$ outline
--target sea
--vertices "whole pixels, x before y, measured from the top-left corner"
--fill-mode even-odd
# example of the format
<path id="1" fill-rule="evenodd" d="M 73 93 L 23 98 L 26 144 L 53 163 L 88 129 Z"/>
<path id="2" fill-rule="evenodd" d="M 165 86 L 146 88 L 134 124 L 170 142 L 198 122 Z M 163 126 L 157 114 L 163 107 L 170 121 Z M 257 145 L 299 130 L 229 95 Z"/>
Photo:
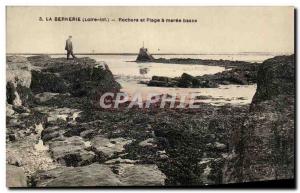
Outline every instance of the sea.
<path id="1" fill-rule="evenodd" d="M 141 93 L 144 99 L 149 93 L 162 94 L 166 94 L 179 96 L 184 95 L 190 95 L 193 93 L 197 93 L 197 95 L 204 96 L 197 102 L 209 103 L 217 106 L 226 104 L 237 105 L 245 105 L 251 103 L 251 102 L 256 90 L 256 85 L 222 85 L 217 88 L 179 88 L 157 87 L 150 87 L 140 82 L 150 80 L 154 76 L 180 77 L 184 72 L 194 76 L 199 76 L 207 74 L 213 74 L 227 70 L 223 67 L 219 66 L 213 66 L 197 64 L 175 64 L 151 63 L 140 63 L 134 62 L 137 56 L 133 55 L 81 55 L 77 57 L 82 57 L 86 56 L 94 59 L 100 62 L 105 62 L 109 67 L 115 77 L 116 81 L 120 83 L 122 87 L 121 91 L 126 93 L 130 96 L 132 96 L 136 93 Z M 252 62 L 261 62 L 279 54 L 268 54 L 255 53 L 251 54 L 212 54 L 190 55 L 154 55 L 155 58 L 187 58 L 223 60 L 236 60 Z M 66 57 L 62 55 L 52 55 L 52 57 Z"/>

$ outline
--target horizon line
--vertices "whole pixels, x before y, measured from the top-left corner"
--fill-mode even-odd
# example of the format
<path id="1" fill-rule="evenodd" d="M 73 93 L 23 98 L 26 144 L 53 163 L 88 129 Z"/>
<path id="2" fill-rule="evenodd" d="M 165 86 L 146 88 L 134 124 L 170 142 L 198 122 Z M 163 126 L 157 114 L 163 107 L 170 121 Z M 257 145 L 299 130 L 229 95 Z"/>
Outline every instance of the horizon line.
<path id="1" fill-rule="evenodd" d="M 204 52 L 200 53 L 150 53 L 153 55 L 243 55 L 252 54 L 265 55 L 284 54 L 293 54 L 293 52 L 216 52 L 212 53 L 208 52 Z M 132 52 L 126 53 L 127 52 L 121 53 L 107 53 L 103 52 L 95 53 L 85 52 L 82 52 L 78 53 L 74 53 L 77 55 L 137 55 L 140 53 L 130 53 Z M 66 55 L 66 53 L 30 53 L 26 52 L 22 53 L 21 52 L 17 53 L 6 53 L 6 55 Z"/>

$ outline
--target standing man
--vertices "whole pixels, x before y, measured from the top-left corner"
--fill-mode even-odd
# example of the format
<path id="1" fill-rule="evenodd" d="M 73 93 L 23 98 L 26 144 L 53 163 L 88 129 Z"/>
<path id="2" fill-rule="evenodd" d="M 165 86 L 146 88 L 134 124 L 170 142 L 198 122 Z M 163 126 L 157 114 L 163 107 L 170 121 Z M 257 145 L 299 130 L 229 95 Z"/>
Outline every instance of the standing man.
<path id="1" fill-rule="evenodd" d="M 72 39 L 72 36 L 68 36 L 70 37 L 66 40 L 66 44 L 65 49 L 67 52 L 67 60 L 69 59 L 70 53 L 71 55 L 73 58 L 73 59 L 76 58 L 73 53 L 73 47 L 71 39 Z"/>

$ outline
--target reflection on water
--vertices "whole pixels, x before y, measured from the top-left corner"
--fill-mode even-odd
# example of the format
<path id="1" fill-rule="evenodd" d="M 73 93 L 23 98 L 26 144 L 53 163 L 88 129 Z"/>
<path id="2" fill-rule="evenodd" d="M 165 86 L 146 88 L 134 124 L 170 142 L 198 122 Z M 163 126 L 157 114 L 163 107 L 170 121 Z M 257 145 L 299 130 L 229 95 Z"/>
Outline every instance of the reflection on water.
<path id="1" fill-rule="evenodd" d="M 113 74 L 117 76 L 134 77 L 148 78 L 149 80 L 153 76 L 160 76 L 177 77 L 181 76 L 183 72 L 189 73 L 194 76 L 198 76 L 206 74 L 212 74 L 226 70 L 224 67 L 213 66 L 199 65 L 190 65 L 176 64 L 172 64 L 148 63 L 144 63 L 128 62 L 121 59 L 118 60 L 114 59 L 103 59 L 108 65 Z"/>
<path id="2" fill-rule="evenodd" d="M 149 68 L 140 68 L 139 71 L 140 75 L 144 75 L 148 73 L 149 72 Z"/>

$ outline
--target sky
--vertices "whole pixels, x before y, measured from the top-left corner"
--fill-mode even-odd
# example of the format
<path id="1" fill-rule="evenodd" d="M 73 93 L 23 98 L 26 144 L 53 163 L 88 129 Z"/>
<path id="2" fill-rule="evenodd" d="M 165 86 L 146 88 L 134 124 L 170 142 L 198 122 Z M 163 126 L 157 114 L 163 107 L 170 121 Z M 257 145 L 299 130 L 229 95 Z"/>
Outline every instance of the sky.
<path id="1" fill-rule="evenodd" d="M 294 53 L 294 7 L 288 7 L 62 7 L 35 7 L 10 6 L 6 7 L 6 47 L 7 53 L 64 53 L 65 41 L 69 35 L 73 36 L 72 40 L 75 53 L 137 53 L 143 43 L 153 53 L 180 53 L 184 54 L 215 53 L 255 52 Z M 80 17 L 82 21 L 53 21 L 55 17 Z M 178 22 L 174 23 L 167 23 L 166 19 L 185 19 L 197 20 L 197 22 L 189 23 Z M 82 22 L 83 18 L 106 18 L 110 21 Z M 166 22 L 140 22 L 143 18 L 164 19 Z M 138 22 L 119 22 L 119 18 L 140 19 Z M 45 20 L 51 18 L 52 22 Z"/>

